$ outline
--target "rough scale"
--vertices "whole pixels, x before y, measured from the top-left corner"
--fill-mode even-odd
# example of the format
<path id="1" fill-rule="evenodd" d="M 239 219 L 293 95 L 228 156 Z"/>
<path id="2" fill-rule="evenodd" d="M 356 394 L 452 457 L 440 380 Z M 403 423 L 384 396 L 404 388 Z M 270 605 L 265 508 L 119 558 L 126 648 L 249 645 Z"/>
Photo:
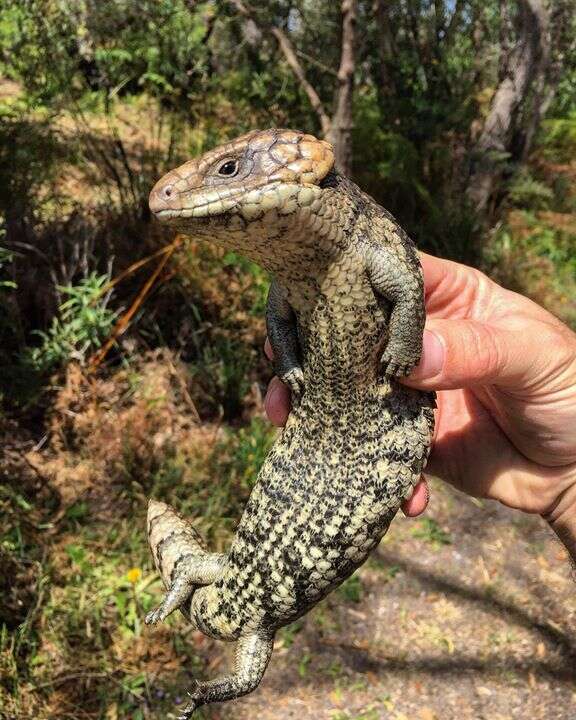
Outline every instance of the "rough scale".
<path id="1" fill-rule="evenodd" d="M 273 277 L 267 308 L 267 330 L 274 351 L 276 372 L 292 389 L 293 408 L 287 423 L 263 465 L 227 554 L 209 553 L 191 524 L 166 504 L 151 500 L 148 515 L 148 532 L 154 559 L 168 591 L 163 604 L 147 616 L 147 623 L 156 623 L 178 608 L 199 630 L 211 637 L 237 643 L 235 668 L 226 676 L 196 683 L 181 717 L 188 719 L 200 705 L 236 698 L 257 688 L 271 655 L 275 631 L 307 612 L 360 566 L 385 533 L 397 510 L 419 479 L 427 457 L 433 430 L 434 396 L 404 387 L 395 378 L 408 373 L 420 359 L 425 314 L 422 275 L 415 247 L 391 215 L 335 169 L 331 145 L 298 131 L 276 130 L 254 131 L 185 164 L 161 178 L 150 194 L 150 208 L 157 218 L 183 233 L 238 251 L 266 268 Z"/>

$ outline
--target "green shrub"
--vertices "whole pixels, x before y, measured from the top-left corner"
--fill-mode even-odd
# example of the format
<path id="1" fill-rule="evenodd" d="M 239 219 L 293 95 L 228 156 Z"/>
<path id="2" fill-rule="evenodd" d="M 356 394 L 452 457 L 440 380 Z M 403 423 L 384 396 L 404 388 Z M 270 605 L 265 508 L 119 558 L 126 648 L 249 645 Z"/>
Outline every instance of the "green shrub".
<path id="1" fill-rule="evenodd" d="M 536 210 L 547 209 L 551 204 L 554 199 L 554 194 L 551 188 L 534 178 L 527 168 L 522 168 L 514 177 L 511 182 L 508 189 L 509 197 L 510 201 L 516 206 Z"/>
<path id="2" fill-rule="evenodd" d="M 107 303 L 111 294 L 103 294 L 103 290 L 110 280 L 109 274 L 99 275 L 92 273 L 75 286 L 58 286 L 58 291 L 69 298 L 60 304 L 58 316 L 53 318 L 52 323 L 47 332 L 35 331 L 41 339 L 41 346 L 27 350 L 27 361 L 39 372 L 45 372 L 72 359 L 84 364 L 89 353 L 98 348 L 111 331 L 118 313 L 107 308 Z"/>

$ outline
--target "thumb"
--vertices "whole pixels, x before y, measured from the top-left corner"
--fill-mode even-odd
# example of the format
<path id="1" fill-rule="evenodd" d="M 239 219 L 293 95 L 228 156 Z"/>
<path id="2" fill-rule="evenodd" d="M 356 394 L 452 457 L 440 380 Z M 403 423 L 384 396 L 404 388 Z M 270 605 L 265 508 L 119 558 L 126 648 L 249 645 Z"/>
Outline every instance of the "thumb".
<path id="1" fill-rule="evenodd" d="M 515 386 L 526 381 L 528 375 L 533 372 L 533 350 L 534 338 L 522 337 L 516 332 L 468 319 L 453 319 L 447 320 L 434 318 L 427 322 L 423 342 L 423 350 L 421 362 L 405 380 L 405 384 L 424 389 L 446 390 L 476 385 L 495 384 L 505 386 Z M 533 347 L 530 353 L 529 342 Z"/>

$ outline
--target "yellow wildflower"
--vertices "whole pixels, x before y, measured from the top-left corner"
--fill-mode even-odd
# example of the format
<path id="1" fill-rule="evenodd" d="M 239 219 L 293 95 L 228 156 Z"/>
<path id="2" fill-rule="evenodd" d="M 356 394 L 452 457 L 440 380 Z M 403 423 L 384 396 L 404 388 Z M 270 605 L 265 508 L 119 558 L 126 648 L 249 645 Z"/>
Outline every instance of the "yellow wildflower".
<path id="1" fill-rule="evenodd" d="M 139 581 L 142 575 L 142 572 L 140 568 L 131 568 L 127 573 L 127 578 L 130 583 L 135 584 Z"/>

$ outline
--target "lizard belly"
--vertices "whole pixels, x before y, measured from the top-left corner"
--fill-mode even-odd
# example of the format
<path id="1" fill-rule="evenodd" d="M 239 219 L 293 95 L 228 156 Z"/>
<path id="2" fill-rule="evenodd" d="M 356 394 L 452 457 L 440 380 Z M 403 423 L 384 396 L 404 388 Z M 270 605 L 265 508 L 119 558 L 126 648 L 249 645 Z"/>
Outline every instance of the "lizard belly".
<path id="1" fill-rule="evenodd" d="M 320 397 L 306 391 L 299 405 L 294 409 L 284 430 L 265 461 L 245 510 L 229 553 L 227 567 L 222 577 L 211 586 L 197 592 L 198 620 L 202 630 L 215 637 L 235 637 L 250 628 L 277 627 L 291 622 L 324 597 L 362 564 L 386 531 L 399 506 L 418 480 L 425 463 L 430 438 L 432 406 L 426 395 L 384 380 L 341 398 L 342 408 L 333 409 L 334 398 Z"/>

